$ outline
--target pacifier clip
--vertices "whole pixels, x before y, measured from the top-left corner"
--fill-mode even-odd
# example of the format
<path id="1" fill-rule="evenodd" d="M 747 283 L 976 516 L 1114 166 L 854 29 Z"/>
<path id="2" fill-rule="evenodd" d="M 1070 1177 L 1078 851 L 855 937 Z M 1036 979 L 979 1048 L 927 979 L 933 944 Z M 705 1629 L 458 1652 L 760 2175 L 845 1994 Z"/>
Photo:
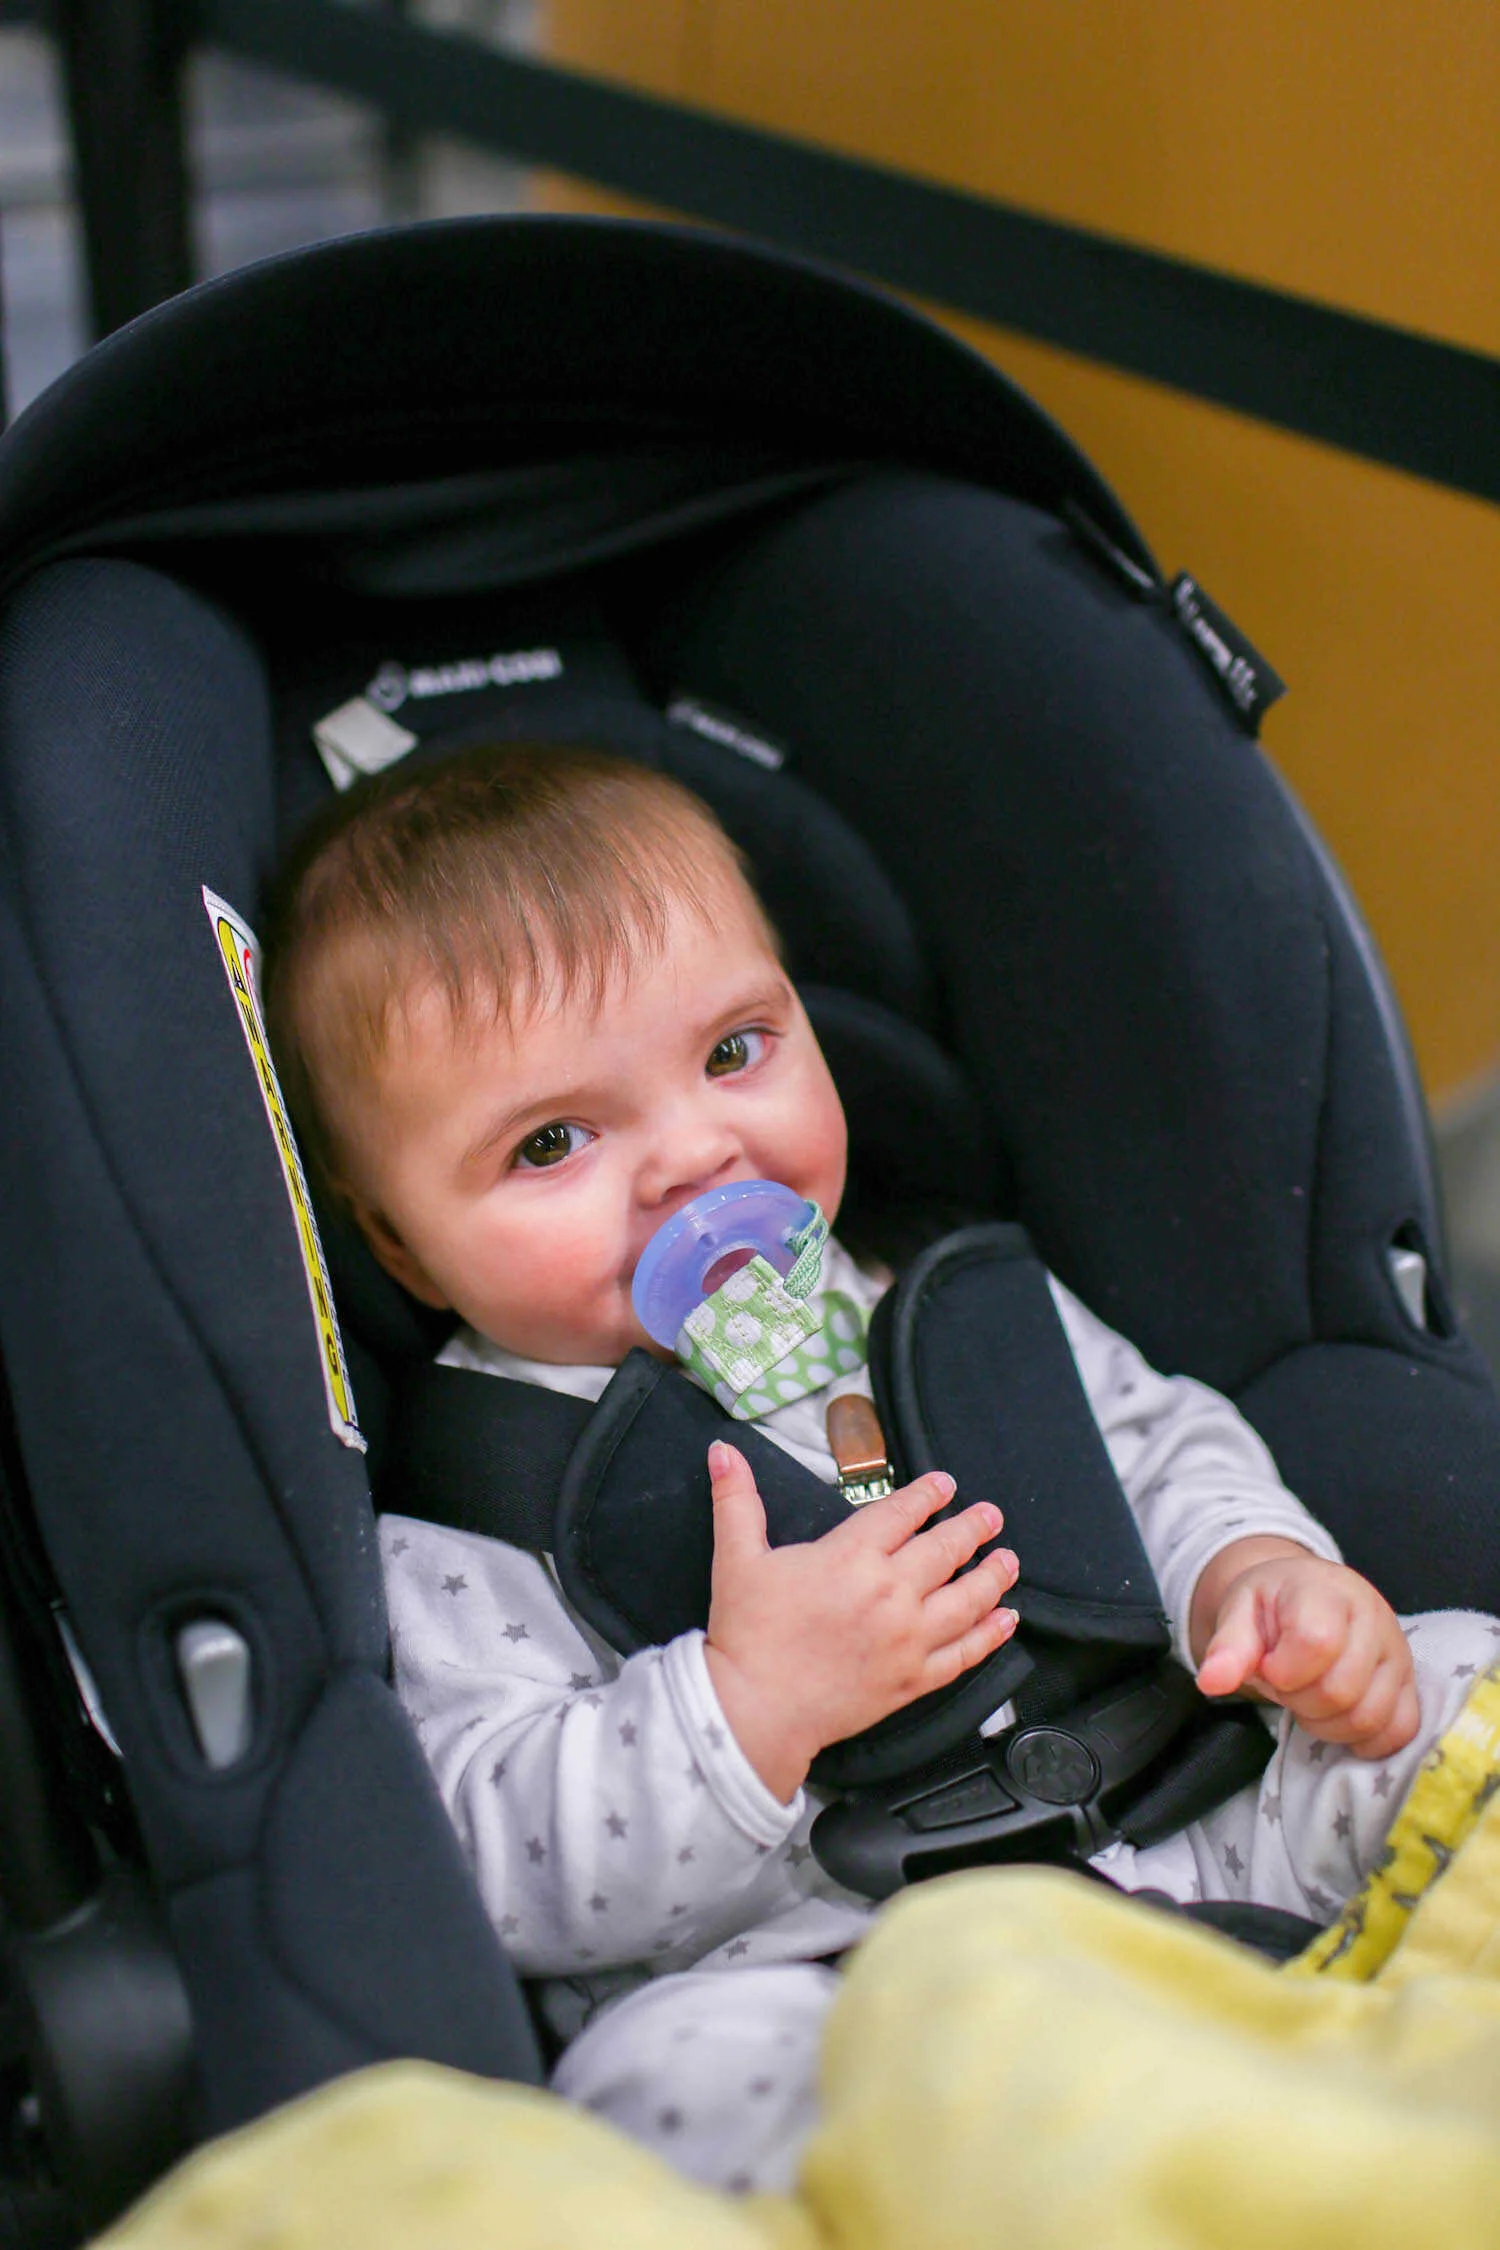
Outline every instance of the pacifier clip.
<path id="1" fill-rule="evenodd" d="M 828 1401 L 825 1424 L 829 1446 L 837 1465 L 839 1490 L 851 1506 L 859 1506 L 892 1493 L 894 1483 L 883 1431 L 873 1403 L 861 1393 L 843 1393 Z"/>

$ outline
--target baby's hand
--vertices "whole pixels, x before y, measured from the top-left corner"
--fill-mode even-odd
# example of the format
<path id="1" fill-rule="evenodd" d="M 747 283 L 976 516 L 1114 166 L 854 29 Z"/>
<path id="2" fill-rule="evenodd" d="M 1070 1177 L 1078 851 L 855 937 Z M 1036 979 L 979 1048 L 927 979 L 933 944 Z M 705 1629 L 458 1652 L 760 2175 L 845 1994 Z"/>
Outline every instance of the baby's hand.
<path id="1" fill-rule="evenodd" d="M 795 1794 L 817 1752 L 949 1682 L 993 1652 L 1015 1631 L 1016 1613 L 996 1606 L 1018 1575 L 1015 1555 L 999 1549 L 956 1583 L 953 1574 L 1002 1528 L 1000 1510 L 985 1503 L 923 1533 L 919 1527 L 953 1496 L 953 1479 L 934 1471 L 885 1498 L 870 1502 L 818 1540 L 770 1548 L 764 1511 L 749 1464 L 735 1448 L 716 1441 L 708 1456 L 713 1492 L 715 1546 L 706 1656 L 717 1695 L 735 1737 L 766 1786 L 785 1803 Z"/>
<path id="2" fill-rule="evenodd" d="M 1307 1733 L 1373 1760 L 1404 1748 L 1416 1733 L 1420 1715 L 1410 1648 L 1393 1611 L 1372 1585 L 1354 1571 L 1282 1541 L 1246 1540 L 1214 1560 L 1204 1579 L 1220 1565 L 1218 1588 L 1198 1588 L 1216 1598 L 1196 1682 L 1207 1696 L 1248 1690 L 1288 1709 Z"/>

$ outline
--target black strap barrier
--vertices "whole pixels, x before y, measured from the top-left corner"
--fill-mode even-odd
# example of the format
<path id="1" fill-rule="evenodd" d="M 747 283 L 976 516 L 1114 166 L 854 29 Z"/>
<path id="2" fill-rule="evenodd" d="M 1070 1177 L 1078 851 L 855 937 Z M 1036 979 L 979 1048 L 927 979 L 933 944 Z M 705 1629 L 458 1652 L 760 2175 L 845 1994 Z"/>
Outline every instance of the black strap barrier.
<path id="1" fill-rule="evenodd" d="M 328 0 L 198 0 L 197 36 L 219 48 L 374 103 L 399 129 L 453 133 L 522 161 L 555 167 L 602 186 L 853 270 L 1029 337 L 1489 501 L 1500 501 L 1500 358 L 1259 285 L 942 185 L 423 26 Z M 0 0 L 4 14 L 21 14 L 17 0 Z"/>

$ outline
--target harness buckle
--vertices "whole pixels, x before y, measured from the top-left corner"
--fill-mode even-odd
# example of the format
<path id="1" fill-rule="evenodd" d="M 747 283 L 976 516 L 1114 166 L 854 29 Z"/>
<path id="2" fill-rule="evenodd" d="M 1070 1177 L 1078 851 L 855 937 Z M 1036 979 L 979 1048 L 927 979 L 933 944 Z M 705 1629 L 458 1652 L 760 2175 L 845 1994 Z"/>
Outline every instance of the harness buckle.
<path id="1" fill-rule="evenodd" d="M 977 1740 L 917 1773 L 881 1787 L 855 1790 L 818 1814 L 809 1839 L 821 1865 L 837 1882 L 874 1899 L 886 1898 L 906 1884 L 962 1866 L 1009 1860 L 1085 1862 L 1119 1837 L 1133 1788 L 1203 1708 L 1190 1675 L 1169 1658 L 1148 1673 L 1099 1691 L 1058 1719 L 1024 1723 L 988 1741 Z"/>

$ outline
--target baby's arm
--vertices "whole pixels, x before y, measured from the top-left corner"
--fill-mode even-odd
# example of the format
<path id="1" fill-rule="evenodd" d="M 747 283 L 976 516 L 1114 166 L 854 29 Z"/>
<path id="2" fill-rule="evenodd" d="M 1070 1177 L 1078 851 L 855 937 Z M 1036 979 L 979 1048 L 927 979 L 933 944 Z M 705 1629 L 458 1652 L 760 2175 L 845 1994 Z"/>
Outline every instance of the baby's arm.
<path id="1" fill-rule="evenodd" d="M 1134 1349 L 1054 1281 L 1053 1290 L 1087 1394 L 1142 1536 L 1172 1626 L 1174 1651 L 1211 1694 L 1249 1691 L 1290 1708 L 1308 1731 L 1378 1758 L 1410 1739 L 1418 1720 L 1409 1652 L 1394 1615 L 1369 1582 L 1342 1566 L 1335 1542 L 1282 1483 L 1259 1435 L 1224 1397 L 1190 1378 L 1161 1376 Z"/>
<path id="2" fill-rule="evenodd" d="M 1398 1618 L 1378 1592 L 1363 1576 L 1281 1539 L 1251 1537 L 1222 1549 L 1202 1572 L 1193 1596 L 1190 1632 L 1199 1688 L 1208 1695 L 1255 1693 L 1289 1710 L 1307 1733 L 1371 1759 L 1382 1759 L 1405 1747 L 1416 1735 L 1420 1714 L 1412 1655 Z"/>
<path id="3" fill-rule="evenodd" d="M 594 1648 L 572 1620 L 541 1563 L 499 1542 L 388 1516 L 381 1528 L 398 1691 L 414 1722 L 492 1918 L 523 1972 L 576 1973 L 645 1960 L 694 1940 L 708 1945 L 735 1922 L 736 1904 L 795 1825 L 801 1804 L 784 1805 L 760 1782 L 723 1721 L 696 1633 L 620 1662 Z"/>

